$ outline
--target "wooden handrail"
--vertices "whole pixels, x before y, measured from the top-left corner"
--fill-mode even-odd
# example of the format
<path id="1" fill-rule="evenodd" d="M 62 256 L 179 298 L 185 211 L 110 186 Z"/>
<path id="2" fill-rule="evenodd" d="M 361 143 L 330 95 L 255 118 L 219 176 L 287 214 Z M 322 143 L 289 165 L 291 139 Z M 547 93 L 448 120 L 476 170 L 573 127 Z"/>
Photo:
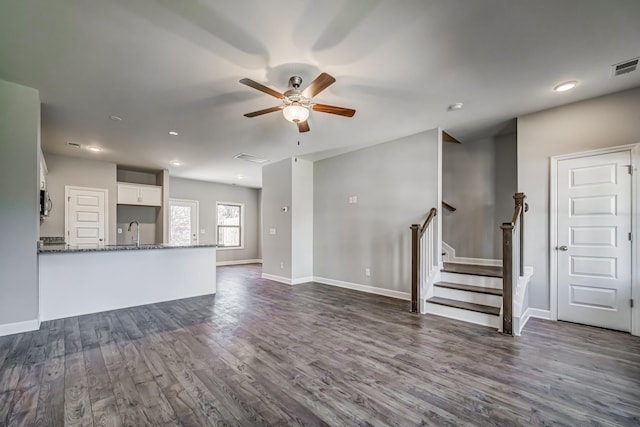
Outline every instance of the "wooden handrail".
<path id="1" fill-rule="evenodd" d="M 428 215 L 423 224 L 420 230 L 420 236 L 418 237 L 422 237 L 422 236 L 429 225 L 433 219 L 437 214 L 437 209 L 435 208 L 431 208 Z"/>
<path id="2" fill-rule="evenodd" d="M 420 254 L 420 241 L 423 235 L 428 228 L 434 218 L 437 214 L 437 208 L 431 208 L 427 217 L 422 225 L 416 224 L 411 225 L 412 242 L 411 287 L 411 312 L 415 313 L 419 312 L 419 304 L 418 297 L 419 292 L 420 262 L 421 259 Z"/>
<path id="3" fill-rule="evenodd" d="M 522 206 L 518 205 L 517 205 L 514 210 L 514 213 L 511 221 L 511 225 L 515 227 L 517 224 L 517 222 L 520 217 L 522 213 Z"/>
<path id="4" fill-rule="evenodd" d="M 453 212 L 457 210 L 455 207 L 443 200 L 441 203 L 443 207 Z"/>
<path id="5" fill-rule="evenodd" d="M 513 335 L 512 321 L 513 315 L 513 293 L 514 281 L 517 285 L 517 278 L 513 275 L 524 276 L 524 213 L 528 210 L 528 206 L 524 201 L 526 197 L 524 193 L 516 193 L 513 197 L 515 201 L 515 207 L 511 222 L 503 223 L 501 227 L 503 234 L 503 305 L 502 310 L 503 314 L 502 325 L 503 333 Z M 519 268 L 517 272 L 514 272 L 514 243 L 513 238 L 514 230 L 519 231 L 519 250 L 516 258 L 519 262 Z"/>

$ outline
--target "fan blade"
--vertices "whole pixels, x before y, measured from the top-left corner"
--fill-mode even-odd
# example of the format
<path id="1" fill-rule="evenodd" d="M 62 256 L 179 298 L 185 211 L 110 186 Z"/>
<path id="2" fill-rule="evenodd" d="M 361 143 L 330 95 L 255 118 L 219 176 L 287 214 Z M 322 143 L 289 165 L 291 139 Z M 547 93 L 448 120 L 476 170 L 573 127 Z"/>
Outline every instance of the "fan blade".
<path id="1" fill-rule="evenodd" d="M 272 89 L 266 86 L 247 78 L 242 78 L 239 82 L 253 88 L 263 92 L 280 99 L 285 99 L 283 94 Z"/>
<path id="2" fill-rule="evenodd" d="M 254 117 L 273 112 L 281 110 L 284 106 L 275 106 L 277 107 L 273 107 L 244 114 L 245 117 L 250 117 L 248 118 Z"/>
<path id="3" fill-rule="evenodd" d="M 311 108 L 315 111 L 326 113 L 334 114 L 349 117 L 353 117 L 356 111 L 357 110 L 340 107 L 333 106 L 322 104 L 313 104 Z"/>
<path id="4" fill-rule="evenodd" d="M 315 80 L 310 83 L 308 87 L 303 90 L 302 95 L 308 98 L 312 98 L 328 87 L 336 81 L 336 79 L 330 75 L 326 73 L 321 73 Z"/>
<path id="5" fill-rule="evenodd" d="M 310 130 L 309 126 L 308 121 L 303 121 L 305 122 L 299 122 L 297 123 L 298 127 L 298 129 L 300 133 L 307 132 Z"/>

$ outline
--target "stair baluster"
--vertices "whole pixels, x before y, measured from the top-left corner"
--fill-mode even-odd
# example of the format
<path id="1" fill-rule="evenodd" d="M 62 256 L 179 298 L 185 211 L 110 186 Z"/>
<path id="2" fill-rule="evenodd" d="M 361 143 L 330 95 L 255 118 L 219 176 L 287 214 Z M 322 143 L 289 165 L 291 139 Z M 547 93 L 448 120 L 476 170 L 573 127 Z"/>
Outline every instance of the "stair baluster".
<path id="1" fill-rule="evenodd" d="M 423 287 L 424 283 L 428 280 L 430 274 L 437 265 L 437 254 L 438 248 L 434 248 L 434 226 L 432 222 L 433 218 L 437 215 L 437 209 L 432 207 L 423 225 L 418 224 L 414 224 L 410 227 L 412 236 L 412 261 L 411 284 L 411 312 L 416 313 L 420 311 L 420 291 Z"/>

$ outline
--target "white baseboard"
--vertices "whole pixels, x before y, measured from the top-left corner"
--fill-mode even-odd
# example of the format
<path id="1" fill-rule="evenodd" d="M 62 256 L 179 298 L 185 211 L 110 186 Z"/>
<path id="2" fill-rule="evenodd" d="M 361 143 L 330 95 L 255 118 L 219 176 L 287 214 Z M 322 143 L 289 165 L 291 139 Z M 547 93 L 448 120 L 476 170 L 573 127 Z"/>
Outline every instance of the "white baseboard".
<path id="1" fill-rule="evenodd" d="M 515 328 L 514 329 L 514 335 L 517 336 L 521 336 L 522 331 L 526 325 L 531 316 L 531 314 L 530 309 L 527 309 L 523 314 L 520 319 L 518 319 L 517 327 Z"/>
<path id="2" fill-rule="evenodd" d="M 298 278 L 294 279 L 291 279 L 291 284 L 294 285 L 312 282 L 314 281 L 314 277 L 310 276 L 306 277 Z"/>
<path id="3" fill-rule="evenodd" d="M 368 293 L 390 297 L 410 301 L 412 297 L 410 293 L 392 290 L 366 285 L 326 278 L 314 276 L 312 281 L 319 283 L 343 288 L 355 290 Z"/>
<path id="4" fill-rule="evenodd" d="M 262 278 L 282 283 L 289 285 L 296 285 L 310 282 L 314 281 L 314 278 L 310 276 L 309 277 L 295 278 L 293 279 L 280 276 L 273 275 L 265 273 L 262 273 Z"/>
<path id="5" fill-rule="evenodd" d="M 273 280 L 274 282 L 283 283 L 286 285 L 292 285 L 294 284 L 292 280 L 287 277 L 277 276 L 273 274 L 262 273 L 262 278 L 264 279 Z"/>
<path id="6" fill-rule="evenodd" d="M 33 320 L 25 321 L 0 325 L 0 336 L 12 335 L 14 334 L 32 331 L 38 330 L 40 327 L 40 322 L 37 318 Z"/>
<path id="7" fill-rule="evenodd" d="M 551 314 L 550 310 L 545 310 L 532 308 L 528 308 L 527 311 L 529 317 L 542 319 L 547 320 L 551 320 Z"/>
<path id="8" fill-rule="evenodd" d="M 216 266 L 240 265 L 247 264 L 253 264 L 257 263 L 262 264 L 262 259 L 249 259 L 245 260 L 241 260 L 221 261 L 216 262 Z"/>
<path id="9" fill-rule="evenodd" d="M 266 279 L 286 284 L 291 285 L 293 284 L 291 279 L 289 278 L 273 275 L 265 273 L 262 273 L 261 277 L 265 279 Z"/>

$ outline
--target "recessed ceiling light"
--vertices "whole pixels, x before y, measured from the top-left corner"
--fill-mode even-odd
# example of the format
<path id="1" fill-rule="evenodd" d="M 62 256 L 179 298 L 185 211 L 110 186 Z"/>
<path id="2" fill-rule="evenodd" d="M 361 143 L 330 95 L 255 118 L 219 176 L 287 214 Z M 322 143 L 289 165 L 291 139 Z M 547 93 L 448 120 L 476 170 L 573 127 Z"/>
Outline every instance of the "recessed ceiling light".
<path id="1" fill-rule="evenodd" d="M 243 175 L 237 175 L 237 179 L 241 180 L 245 178 L 244 177 Z"/>
<path id="2" fill-rule="evenodd" d="M 578 81 L 568 81 L 559 84 L 554 87 L 553 90 L 557 92 L 562 92 L 570 90 L 574 88 L 578 85 Z"/>
<path id="3" fill-rule="evenodd" d="M 100 147 L 90 146 L 86 148 L 88 149 L 87 150 L 94 152 L 100 152 L 103 150 Z"/>
<path id="4" fill-rule="evenodd" d="M 457 111 L 462 110 L 464 105 L 462 102 L 457 102 L 459 103 L 455 103 L 448 106 L 447 111 Z"/>
<path id="5" fill-rule="evenodd" d="M 171 161 L 170 164 L 174 166 L 180 166 L 183 164 L 179 161 L 175 160 L 173 161 Z"/>
<path id="6" fill-rule="evenodd" d="M 174 131 L 169 131 L 169 133 L 168 131 L 169 135 L 174 136 L 178 136 L 178 132 Z"/>
<path id="7" fill-rule="evenodd" d="M 122 121 L 123 119 L 121 117 L 113 115 L 109 116 L 110 119 L 114 121 Z"/>

